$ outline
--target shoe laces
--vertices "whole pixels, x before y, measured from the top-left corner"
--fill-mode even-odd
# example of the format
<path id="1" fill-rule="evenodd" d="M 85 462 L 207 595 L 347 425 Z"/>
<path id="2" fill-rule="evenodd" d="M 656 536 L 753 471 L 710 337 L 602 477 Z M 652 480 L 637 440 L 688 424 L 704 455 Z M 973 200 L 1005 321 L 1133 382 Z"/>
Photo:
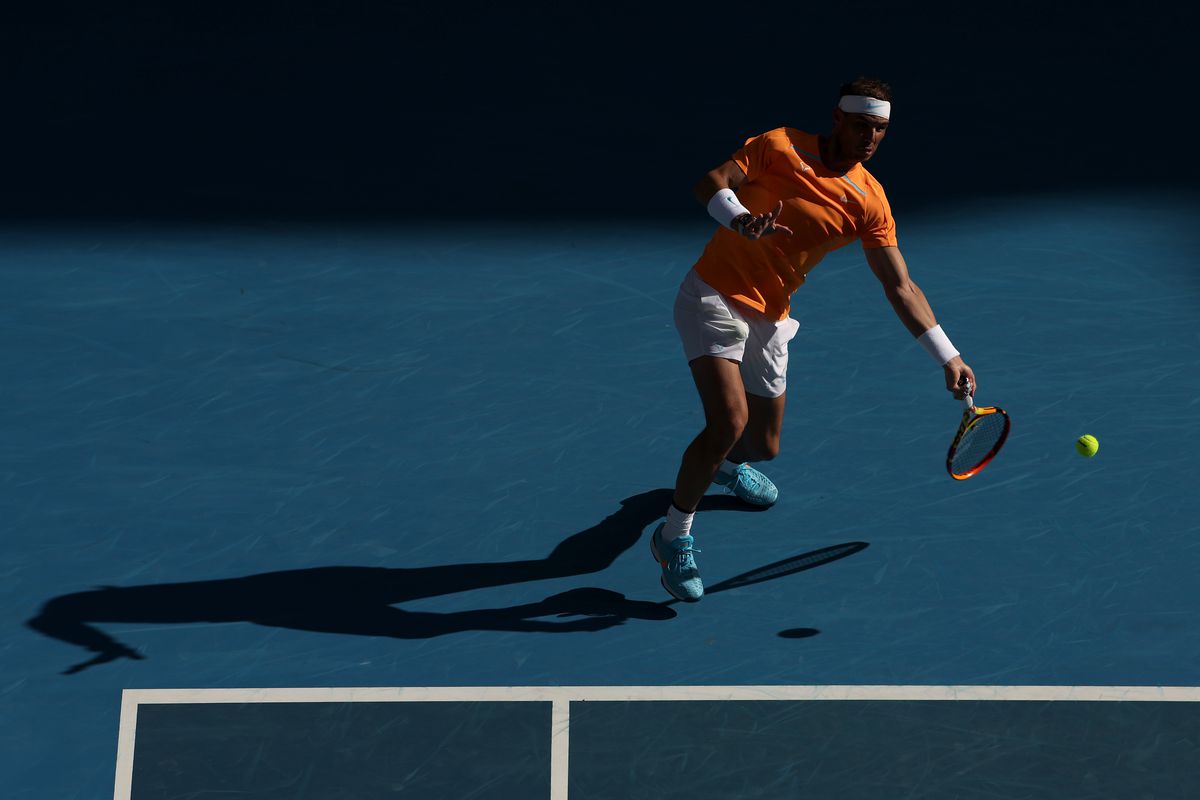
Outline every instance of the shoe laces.
<path id="1" fill-rule="evenodd" d="M 727 475 L 723 473 L 718 473 L 716 482 L 722 486 L 726 493 L 733 493 L 746 470 L 747 465 L 742 463 L 734 473 Z"/>
<path id="2" fill-rule="evenodd" d="M 695 548 L 690 542 L 680 542 L 676 540 L 680 544 L 674 545 L 674 552 L 669 562 L 669 569 L 679 572 L 687 570 L 694 570 L 696 567 L 694 558 L 692 554 L 702 552 L 699 548 Z"/>
<path id="3" fill-rule="evenodd" d="M 760 478 L 761 474 L 747 465 L 743 464 L 739 469 L 734 482 L 735 486 L 739 480 L 744 482 L 749 490 L 754 492 L 765 489 L 765 483 Z"/>

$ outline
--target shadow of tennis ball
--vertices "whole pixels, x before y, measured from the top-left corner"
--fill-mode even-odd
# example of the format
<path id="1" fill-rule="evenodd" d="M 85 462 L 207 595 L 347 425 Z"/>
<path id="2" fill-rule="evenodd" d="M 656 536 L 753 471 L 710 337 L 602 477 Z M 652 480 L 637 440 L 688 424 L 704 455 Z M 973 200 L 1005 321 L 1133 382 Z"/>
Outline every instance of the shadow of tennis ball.
<path id="1" fill-rule="evenodd" d="M 821 632 L 817 629 L 809 628 L 794 628 L 781 631 L 777 634 L 780 638 L 793 639 L 797 639 L 808 638 L 819 634 Z"/>

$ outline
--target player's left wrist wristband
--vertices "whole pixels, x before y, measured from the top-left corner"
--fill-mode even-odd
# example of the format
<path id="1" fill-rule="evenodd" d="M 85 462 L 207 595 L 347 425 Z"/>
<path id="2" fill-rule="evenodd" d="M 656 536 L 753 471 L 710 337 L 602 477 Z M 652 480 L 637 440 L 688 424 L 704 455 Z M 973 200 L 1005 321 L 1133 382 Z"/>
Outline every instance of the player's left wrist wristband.
<path id="1" fill-rule="evenodd" d="M 740 232 L 740 228 L 736 225 L 735 221 L 744 215 L 752 213 L 740 203 L 735 192 L 727 187 L 717 191 L 708 202 L 707 209 L 711 217 L 724 227 Z"/>
<path id="2" fill-rule="evenodd" d="M 940 325 L 935 325 L 934 327 L 926 331 L 917 340 L 925 350 L 940 366 L 944 366 L 951 360 L 961 354 L 952 344 Z"/>

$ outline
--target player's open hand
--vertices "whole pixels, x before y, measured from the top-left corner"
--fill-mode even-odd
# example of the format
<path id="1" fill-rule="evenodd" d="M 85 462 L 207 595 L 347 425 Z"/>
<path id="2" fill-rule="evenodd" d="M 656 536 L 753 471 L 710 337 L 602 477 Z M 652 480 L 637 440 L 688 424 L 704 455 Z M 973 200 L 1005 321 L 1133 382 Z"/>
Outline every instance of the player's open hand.
<path id="1" fill-rule="evenodd" d="M 755 240 L 765 236 L 777 233 L 783 233 L 790 236 L 793 232 L 790 228 L 778 224 L 777 220 L 783 208 L 783 204 L 781 200 L 773 210 L 762 215 L 752 216 L 740 223 L 740 231 L 742 235 L 750 239 Z"/>

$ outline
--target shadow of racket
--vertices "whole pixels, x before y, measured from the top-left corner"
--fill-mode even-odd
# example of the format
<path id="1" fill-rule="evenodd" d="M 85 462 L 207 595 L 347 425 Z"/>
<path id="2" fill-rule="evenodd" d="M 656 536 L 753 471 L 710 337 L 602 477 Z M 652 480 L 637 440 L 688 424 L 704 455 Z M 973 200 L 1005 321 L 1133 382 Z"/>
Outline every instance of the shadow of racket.
<path id="1" fill-rule="evenodd" d="M 730 578 L 705 588 L 705 596 L 733 589 L 741 588 L 759 583 L 784 577 L 820 566 L 857 554 L 869 546 L 867 542 L 849 542 L 823 548 L 784 559 Z M 673 598 L 663 602 L 663 605 L 672 605 L 681 602 Z"/>

